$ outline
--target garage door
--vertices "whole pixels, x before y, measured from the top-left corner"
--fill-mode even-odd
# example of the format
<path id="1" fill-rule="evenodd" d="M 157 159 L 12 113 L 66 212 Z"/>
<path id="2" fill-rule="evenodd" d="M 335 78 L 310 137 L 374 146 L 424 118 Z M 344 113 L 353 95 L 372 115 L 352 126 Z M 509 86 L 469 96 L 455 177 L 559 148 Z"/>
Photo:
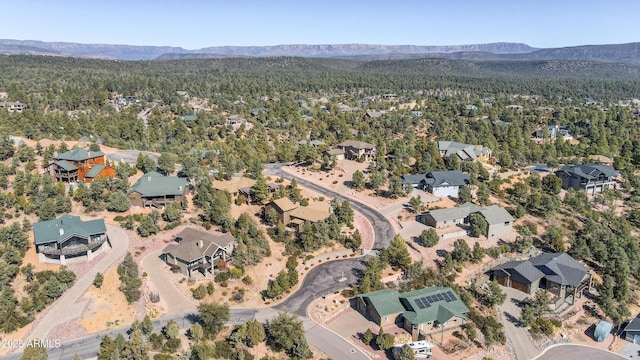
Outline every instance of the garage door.
<path id="1" fill-rule="evenodd" d="M 634 338 L 634 343 L 640 345 L 640 335 L 635 335 Z"/>
<path id="2" fill-rule="evenodd" d="M 513 286 L 511 287 L 524 292 L 528 292 L 528 288 L 527 285 L 514 281 L 511 282 L 511 285 Z"/>
<path id="3" fill-rule="evenodd" d="M 506 286 L 506 279 L 508 278 L 502 277 L 496 277 L 496 281 L 501 285 Z"/>

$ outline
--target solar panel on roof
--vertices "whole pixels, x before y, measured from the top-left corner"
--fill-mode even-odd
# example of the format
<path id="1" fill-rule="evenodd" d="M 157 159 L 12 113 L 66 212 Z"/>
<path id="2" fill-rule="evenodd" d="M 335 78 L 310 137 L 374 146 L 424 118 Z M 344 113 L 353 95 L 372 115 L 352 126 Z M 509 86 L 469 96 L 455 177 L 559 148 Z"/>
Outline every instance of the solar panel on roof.
<path id="1" fill-rule="evenodd" d="M 436 297 L 438 301 L 440 301 L 444 300 L 444 298 L 443 294 L 437 294 Z"/>
<path id="2" fill-rule="evenodd" d="M 415 302 L 417 305 L 419 309 L 424 309 L 425 307 L 425 306 L 420 299 L 416 299 Z"/>

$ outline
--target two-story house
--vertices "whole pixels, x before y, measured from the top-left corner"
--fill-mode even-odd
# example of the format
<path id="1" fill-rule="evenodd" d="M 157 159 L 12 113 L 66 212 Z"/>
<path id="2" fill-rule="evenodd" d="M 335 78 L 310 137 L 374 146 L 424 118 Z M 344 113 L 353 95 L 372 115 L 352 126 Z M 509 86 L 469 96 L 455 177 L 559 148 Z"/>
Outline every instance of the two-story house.
<path id="1" fill-rule="evenodd" d="M 601 165 L 590 163 L 581 165 L 564 166 L 555 172 L 555 175 L 559 177 L 562 181 L 562 188 L 567 189 L 572 188 L 585 191 L 590 194 L 594 194 L 600 192 L 606 188 L 615 188 L 617 173 L 613 167 L 606 165 Z"/>
<path id="2" fill-rule="evenodd" d="M 152 170 L 144 175 L 128 190 L 127 194 L 132 206 L 147 207 L 154 207 L 161 208 L 171 202 L 182 202 L 188 190 L 188 183 L 187 178 L 183 178 L 175 176 L 165 176 Z"/>
<path id="3" fill-rule="evenodd" d="M 75 148 L 71 150 L 60 154 L 54 157 L 55 161 L 45 166 L 45 171 L 57 181 L 71 182 L 82 181 L 89 183 L 95 178 L 104 177 L 115 177 L 116 173 L 115 169 L 109 166 L 105 165 L 105 156 L 103 152 L 99 151 L 91 151 L 80 148 Z"/>
<path id="4" fill-rule="evenodd" d="M 377 154 L 377 150 L 375 145 L 360 141 L 352 140 L 347 140 L 339 144 L 337 144 L 337 148 L 344 151 L 346 159 L 351 160 L 358 160 L 362 159 L 365 161 L 370 161 L 374 159 Z"/>
<path id="5" fill-rule="evenodd" d="M 87 221 L 82 221 L 79 216 L 65 214 L 58 219 L 38 222 L 33 224 L 34 241 L 36 250 L 40 262 L 65 264 L 68 259 L 82 257 L 89 261 L 93 259 L 97 254 L 109 246 L 106 227 L 103 219 L 99 219 Z"/>
<path id="6" fill-rule="evenodd" d="M 191 277 L 194 271 L 198 271 L 203 275 L 214 274 L 216 270 L 216 266 L 222 261 L 226 262 L 230 260 L 237 243 L 236 239 L 230 234 L 215 234 L 202 230 L 188 227 L 175 236 L 175 243 L 166 246 L 162 252 L 162 256 L 167 264 L 173 268 L 186 276 Z"/>

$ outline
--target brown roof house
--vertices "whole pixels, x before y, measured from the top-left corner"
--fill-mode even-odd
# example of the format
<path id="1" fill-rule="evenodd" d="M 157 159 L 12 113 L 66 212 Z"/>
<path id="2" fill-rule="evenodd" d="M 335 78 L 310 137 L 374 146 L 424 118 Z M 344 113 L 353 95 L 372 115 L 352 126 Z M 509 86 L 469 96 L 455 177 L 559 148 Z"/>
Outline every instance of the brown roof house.
<path id="1" fill-rule="evenodd" d="M 229 234 L 215 234 L 202 230 L 187 227 L 183 231 L 176 235 L 175 242 L 165 247 L 162 253 L 165 262 L 175 270 L 191 278 L 193 271 L 197 271 L 206 276 L 215 273 L 217 264 L 221 261 L 227 261 L 231 259 L 233 251 L 237 242 L 235 238 Z"/>
<path id="2" fill-rule="evenodd" d="M 109 166 L 105 165 L 105 156 L 103 152 L 99 151 L 89 151 L 85 149 L 76 148 L 58 155 L 54 157 L 55 161 L 45 166 L 45 170 L 57 181 L 74 182 L 81 180 L 90 183 L 93 179 L 101 177 L 115 177 L 116 173 L 115 169 Z"/>
<path id="3" fill-rule="evenodd" d="M 337 148 L 343 150 L 345 153 L 345 158 L 349 160 L 359 160 L 370 161 L 374 159 L 377 154 L 377 150 L 375 145 L 360 141 L 352 140 L 347 140 L 337 145 Z"/>
<path id="4" fill-rule="evenodd" d="M 127 194 L 132 206 L 145 207 L 152 207 L 162 208 L 168 203 L 176 201 L 181 202 L 186 195 L 187 191 L 187 178 L 183 178 L 175 176 L 165 176 L 152 170 L 144 175 L 131 187 Z"/>
<path id="5" fill-rule="evenodd" d="M 293 203 L 290 199 L 285 197 L 273 201 L 266 205 L 264 209 L 265 213 L 271 209 L 274 209 L 278 215 L 278 220 L 286 226 L 290 226 L 298 231 L 302 230 L 306 221 L 313 223 L 327 219 L 331 214 L 331 205 L 327 202 L 319 202 L 311 203 L 306 207 Z"/>

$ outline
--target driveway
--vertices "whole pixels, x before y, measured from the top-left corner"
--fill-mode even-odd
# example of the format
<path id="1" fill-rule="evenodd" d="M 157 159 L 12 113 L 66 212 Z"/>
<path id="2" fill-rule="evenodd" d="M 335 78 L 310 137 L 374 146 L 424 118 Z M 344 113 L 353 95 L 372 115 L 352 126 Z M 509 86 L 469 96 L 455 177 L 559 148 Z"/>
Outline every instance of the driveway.
<path id="1" fill-rule="evenodd" d="M 110 153 L 106 154 L 106 158 L 111 161 L 120 162 L 125 162 L 131 165 L 136 165 L 138 157 L 141 153 L 148 156 L 153 160 L 157 162 L 157 160 L 160 154 L 146 151 L 132 150 L 120 150 Z"/>
<path id="2" fill-rule="evenodd" d="M 118 226 L 107 224 L 107 233 L 112 247 L 102 259 L 84 275 L 76 281 L 72 287 L 65 291 L 63 295 L 46 311 L 34 325 L 31 331 L 25 336 L 24 340 L 31 339 L 48 339 L 48 335 L 54 327 L 80 317 L 88 304 L 89 300 L 80 300 L 91 286 L 97 272 L 103 273 L 113 266 L 116 262 L 128 250 L 129 238 L 128 233 Z"/>
<path id="3" fill-rule="evenodd" d="M 628 359 L 628 357 L 624 357 L 618 354 L 605 350 L 584 345 L 572 344 L 563 344 L 561 345 L 555 345 L 548 348 L 540 355 L 534 359 L 537 360 L 555 360 L 559 359 L 566 360 L 617 360 Z M 633 358 L 638 358 L 638 354 Z"/>
<path id="4" fill-rule="evenodd" d="M 142 266 L 152 283 L 154 287 L 158 292 L 161 300 L 166 304 L 167 308 L 166 316 L 196 312 L 197 305 L 192 299 L 188 299 L 179 292 L 170 280 L 167 279 L 169 270 L 167 266 L 160 257 L 162 250 L 158 250 L 147 255 L 142 262 Z"/>
<path id="5" fill-rule="evenodd" d="M 627 359 L 640 359 L 640 345 L 630 342 L 628 342 L 625 346 L 620 353 L 621 356 Z M 615 341 L 625 341 L 622 339 L 618 339 Z"/>
<path id="6" fill-rule="evenodd" d="M 515 349 L 517 359 L 533 359 L 541 352 L 533 343 L 526 327 L 520 325 L 519 320 L 521 316 L 521 310 L 517 305 L 517 303 L 527 297 L 527 294 L 516 289 L 500 286 L 507 296 L 507 300 L 502 305 L 498 306 L 499 313 L 501 322 L 504 326 L 505 333 Z"/>

